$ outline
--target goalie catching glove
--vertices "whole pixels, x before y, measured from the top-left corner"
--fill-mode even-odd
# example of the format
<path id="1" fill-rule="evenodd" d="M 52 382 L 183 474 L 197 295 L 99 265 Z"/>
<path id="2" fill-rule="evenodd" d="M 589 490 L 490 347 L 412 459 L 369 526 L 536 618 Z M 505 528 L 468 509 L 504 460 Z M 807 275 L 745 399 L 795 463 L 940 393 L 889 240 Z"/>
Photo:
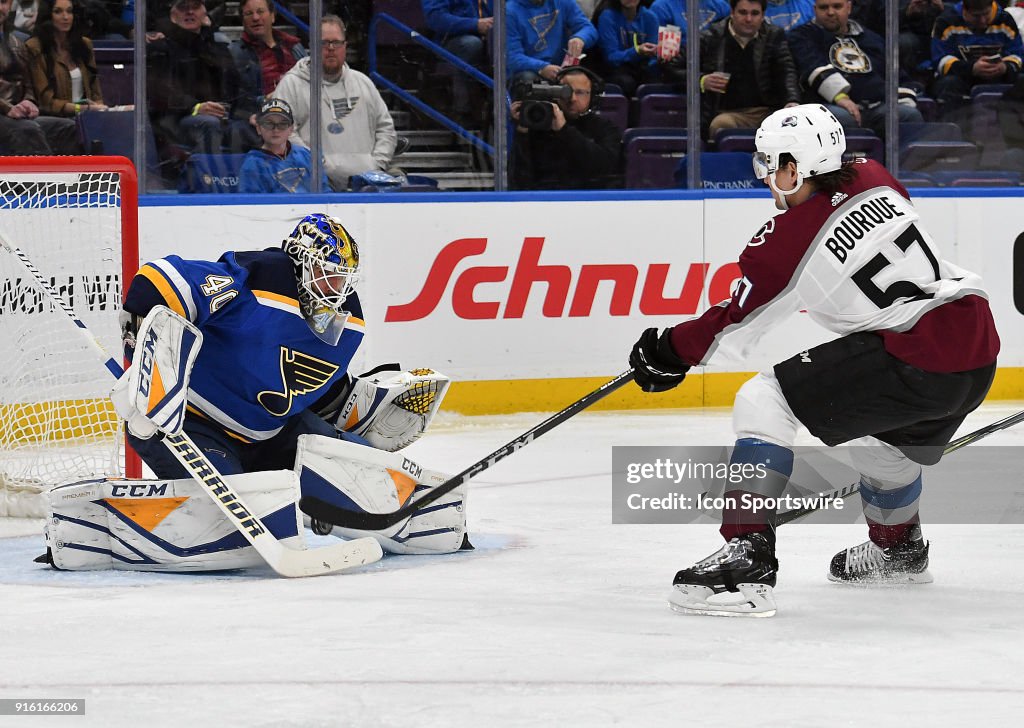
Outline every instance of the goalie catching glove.
<path id="1" fill-rule="evenodd" d="M 394 452 L 415 442 L 427 428 L 438 410 L 450 383 L 450 378 L 427 367 L 399 372 L 396 364 L 379 367 L 356 378 L 337 412 L 326 417 L 340 430 L 361 436 L 374 448 Z"/>
<path id="2" fill-rule="evenodd" d="M 119 415 L 126 420 L 129 432 L 141 439 L 149 439 L 158 432 L 174 435 L 181 432 L 186 411 L 189 376 L 202 343 L 202 334 L 196 326 L 164 306 L 156 306 L 147 315 L 140 326 L 135 338 L 136 344 L 131 365 L 118 380 L 110 396 Z"/>
<path id="3" fill-rule="evenodd" d="M 634 370 L 634 380 L 646 392 L 662 392 L 667 391 L 681 384 L 690 368 L 675 352 L 672 347 L 670 337 L 672 329 L 667 327 L 660 336 L 656 327 L 645 330 L 634 346 L 629 358 L 630 365 Z"/>

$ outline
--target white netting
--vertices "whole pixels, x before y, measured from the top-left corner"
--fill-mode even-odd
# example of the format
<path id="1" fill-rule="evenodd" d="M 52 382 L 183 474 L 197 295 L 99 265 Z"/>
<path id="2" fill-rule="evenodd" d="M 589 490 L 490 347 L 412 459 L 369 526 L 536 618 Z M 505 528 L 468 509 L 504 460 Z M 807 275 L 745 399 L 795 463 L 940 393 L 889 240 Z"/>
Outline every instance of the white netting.
<path id="1" fill-rule="evenodd" d="M 47 303 L 47 298 L 14 256 L 0 248 L 0 516 L 41 516 L 46 513 L 42 492 L 60 483 L 102 475 L 123 474 L 123 439 L 118 418 L 107 398 L 113 379 L 66 315 Z M 120 358 L 121 346 L 117 319 L 120 307 L 122 265 L 120 175 L 113 173 L 11 173 L 0 166 L 0 234 L 12 245 L 21 249 L 111 355 Z"/>

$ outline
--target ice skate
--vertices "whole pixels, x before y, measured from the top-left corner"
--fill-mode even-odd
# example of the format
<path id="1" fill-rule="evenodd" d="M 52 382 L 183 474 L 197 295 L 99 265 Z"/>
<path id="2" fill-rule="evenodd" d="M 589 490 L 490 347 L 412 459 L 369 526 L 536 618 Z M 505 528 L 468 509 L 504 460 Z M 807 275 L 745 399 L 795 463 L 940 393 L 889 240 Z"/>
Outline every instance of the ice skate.
<path id="1" fill-rule="evenodd" d="M 718 551 L 689 568 L 679 571 L 675 576 L 669 602 L 672 609 L 683 613 L 719 616 L 770 617 L 776 613 L 776 604 L 773 594 L 778 568 L 773 545 L 764 533 L 756 533 L 734 538 Z"/>
<path id="2" fill-rule="evenodd" d="M 840 583 L 890 585 L 931 583 L 934 579 L 927 570 L 929 545 L 923 538 L 920 527 L 915 525 L 910 531 L 908 540 L 889 548 L 882 548 L 871 541 L 847 549 L 835 555 L 830 566 L 829 580 Z"/>

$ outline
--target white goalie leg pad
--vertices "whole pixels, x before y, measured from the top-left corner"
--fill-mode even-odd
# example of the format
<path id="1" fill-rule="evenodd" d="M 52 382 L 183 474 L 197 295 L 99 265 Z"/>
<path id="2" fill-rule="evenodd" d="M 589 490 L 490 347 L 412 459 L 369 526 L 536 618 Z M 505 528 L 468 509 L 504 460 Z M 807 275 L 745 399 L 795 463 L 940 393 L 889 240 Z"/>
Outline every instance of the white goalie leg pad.
<path id="1" fill-rule="evenodd" d="M 210 571 L 262 566 L 265 561 L 226 518 L 200 485 L 191 479 L 174 480 L 94 480 L 53 488 L 48 494 L 49 508 L 45 531 L 52 565 L 63 570 L 92 570 L 107 569 L 176 572 Z M 301 516 L 298 507 L 298 479 L 293 471 L 270 471 L 224 476 L 275 537 L 294 549 L 305 547 Z"/>
<path id="2" fill-rule="evenodd" d="M 158 432 L 174 435 L 180 433 L 184 421 L 190 373 L 202 344 L 202 334 L 196 326 L 164 306 L 155 306 L 143 321 L 136 336 L 136 345 L 131 366 L 118 380 L 110 395 L 118 414 L 126 420 L 129 431 L 141 439 L 148 439 Z"/>
<path id="3" fill-rule="evenodd" d="M 418 496 L 447 481 L 448 475 L 425 468 L 404 456 L 336 439 L 314 435 L 299 436 L 296 466 L 302 492 L 347 510 L 377 513 L 393 512 L 405 504 L 414 493 Z M 364 531 L 334 527 L 333 533 L 347 538 L 374 537 L 386 552 L 400 554 L 431 554 L 456 552 L 461 547 L 466 528 L 465 484 L 395 526 L 379 531 Z"/>
<path id="4" fill-rule="evenodd" d="M 427 428 L 438 410 L 450 383 L 449 377 L 431 369 L 423 368 L 402 372 L 384 371 L 367 378 L 355 378 L 352 389 L 338 413 L 335 423 L 336 428 L 362 436 L 375 448 L 391 452 L 401 449 L 416 441 Z"/>

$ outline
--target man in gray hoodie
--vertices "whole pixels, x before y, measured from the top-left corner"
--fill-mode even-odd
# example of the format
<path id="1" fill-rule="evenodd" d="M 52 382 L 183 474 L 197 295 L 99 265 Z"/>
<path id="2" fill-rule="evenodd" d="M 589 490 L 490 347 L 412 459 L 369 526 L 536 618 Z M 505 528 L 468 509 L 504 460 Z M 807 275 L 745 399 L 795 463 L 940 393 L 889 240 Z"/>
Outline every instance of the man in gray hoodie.
<path id="1" fill-rule="evenodd" d="M 367 76 L 349 67 L 346 62 L 346 30 L 343 21 L 335 15 L 325 15 L 321 27 L 321 54 L 323 79 L 320 96 L 321 110 L 321 142 L 326 171 L 332 186 L 337 192 L 348 189 L 350 176 L 373 171 L 386 171 L 391 164 L 397 138 L 393 120 L 377 89 Z M 295 129 L 290 141 L 294 144 L 310 147 L 310 57 L 299 60 L 292 69 L 281 78 L 274 95 L 286 101 L 293 110 Z"/>

